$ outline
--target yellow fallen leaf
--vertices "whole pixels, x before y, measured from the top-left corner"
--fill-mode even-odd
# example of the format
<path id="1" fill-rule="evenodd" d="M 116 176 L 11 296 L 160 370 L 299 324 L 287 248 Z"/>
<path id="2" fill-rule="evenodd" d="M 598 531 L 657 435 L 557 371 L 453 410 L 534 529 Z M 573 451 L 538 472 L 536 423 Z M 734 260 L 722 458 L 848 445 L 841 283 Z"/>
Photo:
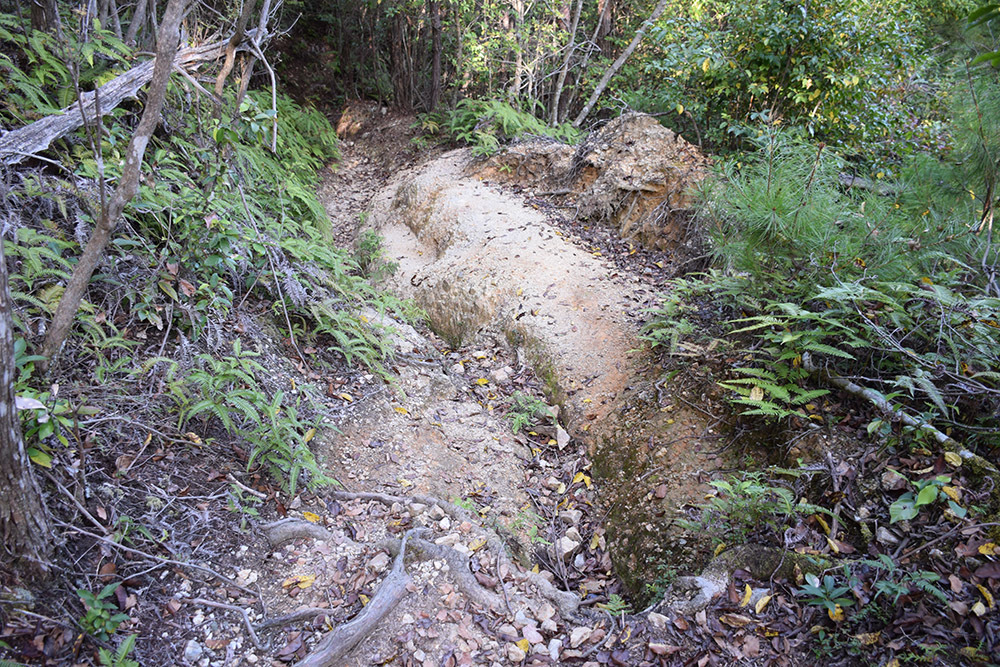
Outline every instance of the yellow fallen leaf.
<path id="1" fill-rule="evenodd" d="M 592 484 L 592 480 L 589 476 L 582 472 L 577 472 L 573 479 L 572 483 L 576 483 L 583 482 L 587 488 L 591 488 Z"/>
<path id="2" fill-rule="evenodd" d="M 826 540 L 831 550 L 834 554 L 839 554 L 840 550 L 839 546 L 831 539 L 827 536 Z"/>
<path id="3" fill-rule="evenodd" d="M 720 615 L 719 620 L 720 622 L 735 628 L 741 628 L 752 622 L 751 618 L 738 614 L 727 613 Z"/>
<path id="4" fill-rule="evenodd" d="M 556 439 L 554 439 L 550 438 L 547 442 L 548 447 L 549 446 L 553 446 L 558 444 Z"/>
<path id="5" fill-rule="evenodd" d="M 886 662 L 886 667 L 900 667 L 900 662 L 898 658 L 892 658 L 887 664 Z"/>
<path id="6" fill-rule="evenodd" d="M 514 643 L 520 648 L 520 649 L 526 653 L 530 650 L 531 645 L 529 639 L 523 638 Z"/>
<path id="7" fill-rule="evenodd" d="M 363 606 L 365 606 L 369 603 L 370 599 L 367 595 L 361 594 L 360 593 L 358 597 L 361 602 L 362 602 Z"/>
<path id="8" fill-rule="evenodd" d="M 474 552 L 477 551 L 487 544 L 487 540 L 484 538 L 478 538 L 469 544 L 469 549 Z"/>
<path id="9" fill-rule="evenodd" d="M 982 602 L 977 601 L 973 606 L 972 610 L 976 615 L 981 617 L 987 613 L 987 609 Z"/>
<path id="10" fill-rule="evenodd" d="M 312 523 L 316 523 L 320 521 L 320 516 L 312 512 L 304 511 L 303 514 L 303 518 Z"/>
<path id="11" fill-rule="evenodd" d="M 314 582 L 316 578 L 316 575 L 295 575 L 297 576 L 290 577 L 283 581 L 282 586 L 284 588 L 289 588 L 296 585 L 298 588 L 303 589 L 310 587 Z"/>
<path id="12" fill-rule="evenodd" d="M 844 612 L 841 606 L 838 603 L 833 611 L 828 609 L 828 617 L 835 622 L 840 622 L 844 620 L 845 616 Z"/>
<path id="13" fill-rule="evenodd" d="M 401 414 L 408 415 L 409 411 L 405 408 L 400 406 L 394 406 L 394 410 Z"/>
<path id="14" fill-rule="evenodd" d="M 716 557 L 725 550 L 725 549 L 727 545 L 725 543 L 721 543 L 715 548 L 714 552 L 714 556 Z"/>
<path id="15" fill-rule="evenodd" d="M 954 452 L 944 452 L 944 458 L 947 463 L 953 467 L 960 467 L 962 464 L 962 459 L 960 455 Z"/>
<path id="16" fill-rule="evenodd" d="M 565 493 L 566 491 L 566 486 L 564 483 L 560 483 L 557 489 L 556 490 L 557 494 L 561 495 Z"/>
<path id="17" fill-rule="evenodd" d="M 203 444 L 201 438 L 196 434 L 192 432 L 188 432 L 184 435 L 189 441 L 197 445 Z"/>
<path id="18" fill-rule="evenodd" d="M 521 296 L 523 292 L 523 290 L 522 288 L 518 288 L 516 291 L 516 296 Z"/>
<path id="19" fill-rule="evenodd" d="M 413 483 L 407 479 L 403 478 L 399 478 L 398 481 L 401 486 L 405 488 L 408 487 L 413 486 Z"/>
<path id="20" fill-rule="evenodd" d="M 480 359 L 481 360 L 486 358 L 487 356 L 486 352 L 479 351 L 475 352 L 474 352 L 472 356 L 476 359 Z"/>
<path id="21" fill-rule="evenodd" d="M 354 401 L 354 399 L 352 395 L 348 393 L 344 392 L 337 395 L 345 401 L 349 403 Z"/>
<path id="22" fill-rule="evenodd" d="M 817 514 L 813 516 L 820 525 L 825 533 L 828 535 L 830 534 L 830 527 L 826 520 L 820 515 Z"/>
<path id="23" fill-rule="evenodd" d="M 771 594 L 760 597 L 755 606 L 755 611 L 758 615 L 762 612 L 772 598 Z"/>
<path id="24" fill-rule="evenodd" d="M 535 574 L 539 574 L 540 570 L 539 571 L 539 567 L 536 563 L 531 569 L 531 573 Z"/>
<path id="25" fill-rule="evenodd" d="M 740 602 L 739 607 L 746 607 L 749 603 L 752 596 L 752 589 L 749 584 L 745 584 L 745 591 L 743 597 Z"/>
<path id="26" fill-rule="evenodd" d="M 986 601 L 989 609 L 992 609 L 994 606 L 994 599 L 990 591 L 980 584 L 975 585 Z"/>
<path id="27" fill-rule="evenodd" d="M 956 503 L 961 503 L 961 495 L 960 491 L 956 487 L 946 485 L 941 487 L 941 491 L 944 493 Z"/>
<path id="28" fill-rule="evenodd" d="M 481 386 L 487 385 L 489 382 L 489 380 L 485 378 L 479 378 L 475 380 L 475 383 Z"/>
<path id="29" fill-rule="evenodd" d="M 855 636 L 855 638 L 862 646 L 869 646 L 877 643 L 881 635 L 881 631 L 875 631 L 877 632 L 862 633 Z"/>
<path id="30" fill-rule="evenodd" d="M 593 551 L 597 549 L 600 545 L 600 536 L 595 533 L 592 537 L 591 542 L 590 540 L 589 550 Z"/>
<path id="31" fill-rule="evenodd" d="M 997 545 L 993 542 L 988 542 L 978 547 L 978 550 L 981 555 L 990 556 L 997 555 Z"/>
<path id="32" fill-rule="evenodd" d="M 304 443 L 308 443 L 313 439 L 316 434 L 316 428 L 310 428 L 305 434 L 303 440 Z"/>

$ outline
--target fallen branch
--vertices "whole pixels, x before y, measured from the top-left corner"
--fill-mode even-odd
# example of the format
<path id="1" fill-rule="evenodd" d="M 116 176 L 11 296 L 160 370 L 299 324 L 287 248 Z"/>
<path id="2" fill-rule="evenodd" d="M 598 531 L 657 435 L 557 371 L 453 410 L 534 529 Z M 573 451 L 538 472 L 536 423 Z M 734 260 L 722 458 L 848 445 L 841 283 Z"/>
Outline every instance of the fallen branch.
<path id="1" fill-rule="evenodd" d="M 382 582 L 372 599 L 357 616 L 327 633 L 312 652 L 304 659 L 296 664 L 296 667 L 330 667 L 343 664 L 342 659 L 375 628 L 382 619 L 391 612 L 407 592 L 407 585 L 412 581 L 404 568 L 404 558 L 407 542 L 412 531 L 408 531 L 402 539 L 392 569 Z"/>
<path id="2" fill-rule="evenodd" d="M 332 614 L 331 609 L 327 608 L 307 607 L 295 611 L 278 617 L 261 622 L 256 627 L 257 630 L 262 630 L 277 626 L 293 625 L 305 621 L 310 621 L 319 616 L 328 616 Z"/>
<path id="3" fill-rule="evenodd" d="M 151 59 L 130 69 L 102 86 L 98 90 L 82 93 L 79 103 L 75 102 L 58 113 L 47 116 L 24 127 L 11 131 L 0 137 L 0 164 L 14 165 L 35 154 L 45 150 L 54 142 L 88 123 L 96 123 L 98 118 L 98 98 L 102 114 L 106 114 L 119 105 L 124 99 L 136 97 L 139 90 L 152 79 L 155 60 Z M 179 50 L 174 58 L 173 67 L 183 70 L 199 63 L 217 60 L 225 54 L 229 39 L 204 45 Z"/>
<path id="4" fill-rule="evenodd" d="M 802 358 L 803 369 L 819 376 L 832 385 L 851 394 L 861 397 L 869 401 L 885 415 L 892 419 L 912 428 L 921 430 L 928 434 L 946 450 L 957 454 L 978 472 L 989 476 L 995 483 L 994 488 L 1000 490 L 1000 471 L 990 462 L 969 450 L 963 445 L 927 422 L 919 419 L 894 406 L 879 392 L 872 389 L 863 387 L 847 379 L 831 373 L 828 369 L 817 366 L 809 353 L 803 353 Z"/>
<path id="5" fill-rule="evenodd" d="M 334 535 L 322 526 L 302 520 L 288 518 L 264 525 L 261 530 L 268 541 L 273 547 L 295 539 L 309 538 L 326 541 L 334 539 Z"/>

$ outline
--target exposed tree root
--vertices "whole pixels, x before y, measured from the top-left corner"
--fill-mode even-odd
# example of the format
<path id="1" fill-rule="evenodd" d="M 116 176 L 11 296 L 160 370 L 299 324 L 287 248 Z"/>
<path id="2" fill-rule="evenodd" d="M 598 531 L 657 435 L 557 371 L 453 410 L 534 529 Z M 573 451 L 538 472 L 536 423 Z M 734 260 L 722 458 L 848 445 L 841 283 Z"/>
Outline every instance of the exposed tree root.
<path id="1" fill-rule="evenodd" d="M 580 600 L 576 595 L 559 589 L 541 575 L 529 572 L 521 572 L 510 560 L 503 542 L 495 532 L 481 526 L 476 516 L 461 507 L 434 497 L 415 494 L 411 496 L 395 496 L 381 493 L 336 491 L 330 495 L 339 500 L 367 500 L 376 501 L 389 506 L 398 503 L 405 506 L 414 503 L 438 507 L 453 519 L 460 522 L 467 521 L 475 528 L 479 536 L 486 540 L 488 549 L 498 560 L 498 568 L 502 563 L 519 581 L 527 581 L 537 588 L 540 594 L 553 604 L 562 617 L 569 619 L 578 616 L 580 609 Z M 460 570 L 467 572 L 468 567 L 466 562 Z"/>
<path id="2" fill-rule="evenodd" d="M 334 538 L 333 534 L 320 525 L 301 520 L 288 518 L 261 526 L 261 530 L 268 541 L 273 547 L 295 539 L 310 538 L 318 540 L 330 540 Z"/>
<path id="3" fill-rule="evenodd" d="M 300 609 L 285 615 L 264 621 L 255 626 L 258 632 L 272 627 L 297 624 L 306 621 L 310 621 L 320 616 L 332 614 L 329 608 L 308 607 Z"/>
<path id="4" fill-rule="evenodd" d="M 378 624 L 399 602 L 407 594 L 407 585 L 412 581 L 404 568 L 404 559 L 407 542 L 412 531 L 408 531 L 401 541 L 392 569 L 382 582 L 372 599 L 357 616 L 327 633 L 312 652 L 304 659 L 296 664 L 296 667 L 331 667 L 342 664 L 341 660 L 359 643 L 368 636 Z"/>

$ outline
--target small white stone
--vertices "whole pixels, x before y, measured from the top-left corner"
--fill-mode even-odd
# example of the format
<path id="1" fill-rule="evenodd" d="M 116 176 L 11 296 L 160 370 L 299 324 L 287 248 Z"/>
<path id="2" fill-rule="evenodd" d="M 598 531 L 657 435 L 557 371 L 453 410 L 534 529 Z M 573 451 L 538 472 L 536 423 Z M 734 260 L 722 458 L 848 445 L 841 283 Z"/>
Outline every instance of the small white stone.
<path id="1" fill-rule="evenodd" d="M 440 529 L 444 531 L 450 530 L 451 526 L 451 521 L 449 517 L 445 516 L 440 520 L 439 525 Z"/>
<path id="2" fill-rule="evenodd" d="M 553 661 L 558 663 L 559 656 L 563 643 L 560 639 L 553 638 L 549 641 L 548 646 L 548 652 L 549 656 Z"/>
<path id="3" fill-rule="evenodd" d="M 659 629 L 665 629 L 667 625 L 669 619 L 664 615 L 655 612 L 651 612 L 647 617 L 650 623 L 654 628 Z"/>

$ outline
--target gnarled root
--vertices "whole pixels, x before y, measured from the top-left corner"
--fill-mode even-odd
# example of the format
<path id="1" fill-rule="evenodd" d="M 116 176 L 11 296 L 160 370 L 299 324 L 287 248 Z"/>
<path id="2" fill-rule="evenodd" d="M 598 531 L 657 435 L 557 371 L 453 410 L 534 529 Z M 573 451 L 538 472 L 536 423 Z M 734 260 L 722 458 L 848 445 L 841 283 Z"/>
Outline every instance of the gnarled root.
<path id="1" fill-rule="evenodd" d="M 342 664 L 341 660 L 376 627 L 381 620 L 392 610 L 407 593 L 407 586 L 411 580 L 404 567 L 404 558 L 409 532 L 402 539 L 391 571 L 383 580 L 371 601 L 352 619 L 327 633 L 312 652 L 304 659 L 296 664 L 296 667 L 331 667 Z"/>
<path id="2" fill-rule="evenodd" d="M 563 618 L 571 619 L 578 616 L 580 608 L 580 600 L 576 595 L 559 589 L 541 575 L 528 572 L 522 573 L 512 564 L 502 541 L 496 533 L 481 526 L 476 516 L 466 510 L 451 503 L 433 497 L 420 495 L 406 496 L 395 496 L 381 493 L 336 491 L 330 495 L 339 500 L 367 500 L 379 502 L 388 506 L 398 503 L 405 506 L 414 503 L 438 507 L 453 519 L 459 522 L 466 521 L 474 526 L 479 536 L 486 540 L 488 548 L 498 563 L 498 568 L 502 565 L 522 581 L 528 581 L 538 590 L 541 595 L 551 602 Z M 468 573 L 472 581 L 481 588 L 469 571 L 465 557 L 457 551 L 449 549 L 460 561 L 462 565 L 459 569 L 447 558 L 445 559 L 454 572 Z M 495 602 L 491 597 L 492 602 L 483 606 L 491 607 Z M 482 591 L 490 596 L 495 595 L 484 589 Z"/>

